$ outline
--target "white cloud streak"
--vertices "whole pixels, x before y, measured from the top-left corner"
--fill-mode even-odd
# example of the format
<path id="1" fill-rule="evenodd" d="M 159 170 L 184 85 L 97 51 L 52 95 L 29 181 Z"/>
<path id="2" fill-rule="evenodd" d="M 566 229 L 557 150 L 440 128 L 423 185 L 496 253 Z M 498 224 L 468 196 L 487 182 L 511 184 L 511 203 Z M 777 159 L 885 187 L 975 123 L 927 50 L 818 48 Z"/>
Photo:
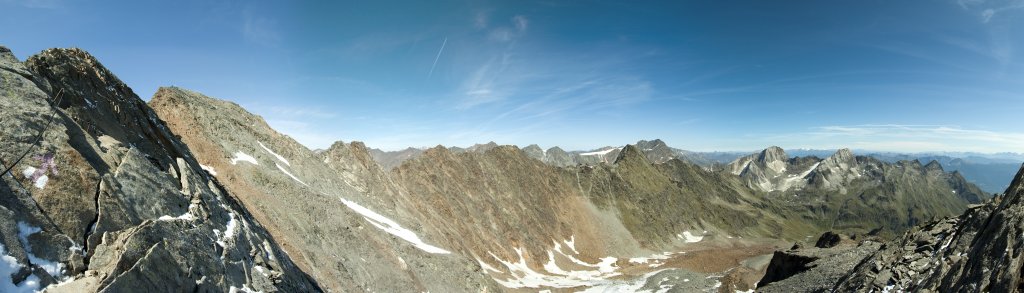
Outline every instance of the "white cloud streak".
<path id="1" fill-rule="evenodd" d="M 918 152 L 937 151 L 961 151 L 994 153 L 999 152 L 1024 152 L 1024 133 L 1016 132 L 1000 132 L 987 130 L 971 129 L 945 125 L 918 125 L 882 124 L 877 125 L 827 126 L 813 128 L 807 132 L 797 133 L 768 137 L 768 141 L 790 141 L 804 144 L 796 147 L 807 148 L 821 148 L 826 149 L 844 147 L 881 151 Z"/>
<path id="2" fill-rule="evenodd" d="M 256 15 L 249 9 L 245 9 L 242 13 L 242 22 L 241 31 L 244 38 L 248 41 L 262 45 L 268 46 L 275 45 L 280 41 L 280 35 L 275 28 L 276 24 L 275 21 L 269 18 Z"/>
<path id="3" fill-rule="evenodd" d="M 447 37 L 445 37 L 443 42 L 435 58 L 428 74 L 428 78 L 431 77 L 434 70 L 440 57 L 442 54 L 447 43 Z"/>

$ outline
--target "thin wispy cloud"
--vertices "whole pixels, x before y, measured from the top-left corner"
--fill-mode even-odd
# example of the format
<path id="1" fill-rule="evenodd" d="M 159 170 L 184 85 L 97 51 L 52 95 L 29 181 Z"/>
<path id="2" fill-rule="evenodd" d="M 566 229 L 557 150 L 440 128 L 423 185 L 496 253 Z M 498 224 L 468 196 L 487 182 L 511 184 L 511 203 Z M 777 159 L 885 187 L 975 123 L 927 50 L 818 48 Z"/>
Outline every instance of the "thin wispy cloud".
<path id="1" fill-rule="evenodd" d="M 526 17 L 525 17 L 521 15 L 517 15 L 512 18 L 512 20 L 515 26 L 516 30 L 519 34 L 525 33 L 528 27 L 529 22 Z"/>
<path id="2" fill-rule="evenodd" d="M 488 25 L 489 17 L 488 12 L 482 11 L 478 11 L 474 16 L 473 21 L 474 27 L 477 29 L 483 29 L 487 27 Z"/>
<path id="3" fill-rule="evenodd" d="M 507 75 L 505 74 L 511 63 L 509 54 L 490 58 L 466 78 L 461 88 L 462 99 L 456 107 L 459 109 L 468 109 L 481 105 L 499 101 L 514 93 L 516 87 L 520 81 L 515 75 Z"/>
<path id="4" fill-rule="evenodd" d="M 805 132 L 778 135 L 767 137 L 771 141 L 801 141 L 805 144 L 796 147 L 826 149 L 848 147 L 860 149 L 883 151 L 917 152 L 924 151 L 963 151 L 993 153 L 998 152 L 1024 152 L 1024 132 L 1002 132 L 945 125 L 919 125 L 881 124 L 875 125 L 822 126 L 813 128 Z"/>
<path id="5" fill-rule="evenodd" d="M 440 57 L 443 52 L 448 39 L 445 37 L 439 50 L 433 62 L 429 72 L 428 74 L 428 78 L 431 77 L 434 70 Z"/>
<path id="6" fill-rule="evenodd" d="M 511 42 L 526 35 L 529 25 L 529 21 L 525 16 L 517 15 L 510 19 L 510 25 L 499 26 L 492 29 L 489 34 L 490 40 L 501 42 Z"/>
<path id="7" fill-rule="evenodd" d="M 957 0 L 957 4 L 962 8 L 977 14 L 982 23 L 988 23 L 992 21 L 994 17 L 1000 14 L 1016 10 L 1024 9 L 1024 1 L 1018 0 Z"/>
<path id="8" fill-rule="evenodd" d="M 276 116 L 295 118 L 305 118 L 328 119 L 332 119 L 338 117 L 337 113 L 331 112 L 319 107 L 316 108 L 312 107 L 285 106 L 277 105 L 269 107 L 270 112 Z"/>
<path id="9" fill-rule="evenodd" d="M 280 41 L 281 36 L 275 28 L 276 23 L 272 18 L 256 15 L 251 9 L 245 9 L 242 13 L 242 20 L 241 31 L 244 38 L 248 41 L 267 46 L 275 45 Z"/>

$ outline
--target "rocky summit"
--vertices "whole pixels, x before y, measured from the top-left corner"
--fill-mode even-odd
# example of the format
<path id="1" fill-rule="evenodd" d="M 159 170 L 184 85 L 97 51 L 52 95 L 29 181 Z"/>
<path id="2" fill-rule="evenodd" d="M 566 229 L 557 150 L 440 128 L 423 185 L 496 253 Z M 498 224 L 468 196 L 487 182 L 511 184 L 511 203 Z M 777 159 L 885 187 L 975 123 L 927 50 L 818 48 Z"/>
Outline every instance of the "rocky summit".
<path id="1" fill-rule="evenodd" d="M 50 49 L 19 63 L 7 49 L 0 49 L 1 123 L 0 158 L 6 170 L 0 182 L 0 249 L 5 263 L 0 273 L 0 287 L 6 292 L 26 292 L 44 289 L 55 292 L 94 292 L 217 291 L 251 290 L 258 291 L 320 291 L 318 282 L 294 264 L 260 222 L 214 178 L 204 171 L 188 147 L 179 140 L 159 117 L 121 81 L 86 52 L 78 49 Z"/>
<path id="2" fill-rule="evenodd" d="M 1002 196 L 991 198 L 956 172 L 947 172 L 939 162 L 902 161 L 886 162 L 841 149 L 827 157 L 791 157 L 780 147 L 770 147 L 721 166 L 703 155 L 674 148 L 658 139 L 585 151 L 487 143 L 466 147 L 410 148 L 395 152 L 378 150 L 357 141 L 337 142 L 325 149 L 311 150 L 237 104 L 178 87 L 161 87 L 147 103 L 89 53 L 78 49 L 50 49 L 21 61 L 0 46 L 0 162 L 3 168 L 0 196 L 0 292 L 480 292 L 762 292 L 981 291 L 1006 292 L 1021 289 L 1020 235 L 1024 169 Z"/>

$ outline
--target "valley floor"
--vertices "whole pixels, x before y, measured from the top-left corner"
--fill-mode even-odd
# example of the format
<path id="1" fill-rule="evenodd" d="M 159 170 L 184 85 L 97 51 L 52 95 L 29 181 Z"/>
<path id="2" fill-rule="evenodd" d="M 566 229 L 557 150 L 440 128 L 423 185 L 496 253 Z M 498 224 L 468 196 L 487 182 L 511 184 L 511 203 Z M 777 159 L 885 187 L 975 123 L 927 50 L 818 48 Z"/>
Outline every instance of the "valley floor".
<path id="1" fill-rule="evenodd" d="M 682 244 L 669 251 L 626 259 L 603 258 L 594 264 L 576 259 L 573 249 L 557 244 L 542 270 L 526 270 L 522 265 L 524 261 L 517 263 L 500 260 L 509 270 L 500 269 L 484 264 L 485 270 L 498 282 L 511 288 L 511 292 L 602 292 L 751 292 L 763 275 L 774 251 L 788 247 L 791 243 L 770 239 L 714 238 L 698 242 Z"/>

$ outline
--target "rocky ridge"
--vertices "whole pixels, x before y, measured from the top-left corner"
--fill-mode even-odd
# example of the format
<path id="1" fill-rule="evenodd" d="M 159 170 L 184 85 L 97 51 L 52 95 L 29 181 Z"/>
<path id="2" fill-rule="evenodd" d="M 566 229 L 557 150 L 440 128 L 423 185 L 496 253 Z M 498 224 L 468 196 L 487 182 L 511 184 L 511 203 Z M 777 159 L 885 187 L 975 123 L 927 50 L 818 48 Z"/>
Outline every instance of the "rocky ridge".
<path id="1" fill-rule="evenodd" d="M 201 169 L 188 148 L 169 132 L 165 124 L 123 83 L 86 52 L 76 49 L 51 49 L 20 62 L 5 48 L 0 47 L 0 117 L 3 121 L 0 157 L 13 172 L 3 174 L 0 186 L 0 240 L 5 268 L 0 283 L 4 291 L 18 292 L 43 289 L 58 292 L 103 291 L 107 292 L 168 290 L 203 291 L 255 290 L 264 291 L 319 291 L 317 283 L 295 266 L 257 221 Z"/>
<path id="2" fill-rule="evenodd" d="M 159 89 L 150 103 L 172 130 L 194 149 L 198 161 L 208 166 L 228 191 L 238 194 L 239 200 L 269 231 L 301 268 L 309 273 L 330 291 L 442 291 L 446 292 L 495 291 L 498 285 L 484 275 L 475 261 L 456 252 L 453 246 L 423 232 L 428 228 L 403 205 L 404 191 L 390 180 L 361 143 L 338 143 L 319 153 L 313 152 L 292 139 L 271 129 L 263 119 L 246 111 L 236 104 L 210 98 L 198 93 L 173 87 Z"/>

